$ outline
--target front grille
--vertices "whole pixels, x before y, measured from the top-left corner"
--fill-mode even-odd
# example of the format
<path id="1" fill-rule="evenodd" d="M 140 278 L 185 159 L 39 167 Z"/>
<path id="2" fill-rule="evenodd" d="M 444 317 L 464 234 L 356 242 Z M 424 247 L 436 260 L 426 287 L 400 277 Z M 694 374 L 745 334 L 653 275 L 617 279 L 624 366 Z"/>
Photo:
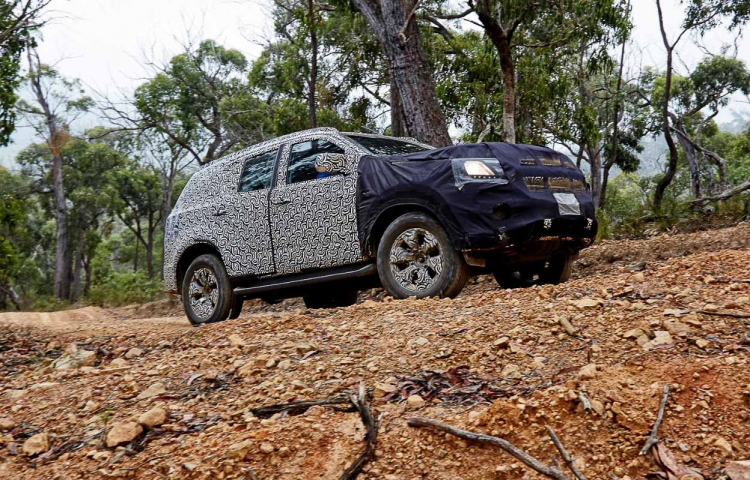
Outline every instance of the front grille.
<path id="1" fill-rule="evenodd" d="M 536 191 L 580 191 L 582 192 L 586 190 L 585 184 L 580 180 L 564 177 L 525 176 L 522 179 L 529 190 Z"/>

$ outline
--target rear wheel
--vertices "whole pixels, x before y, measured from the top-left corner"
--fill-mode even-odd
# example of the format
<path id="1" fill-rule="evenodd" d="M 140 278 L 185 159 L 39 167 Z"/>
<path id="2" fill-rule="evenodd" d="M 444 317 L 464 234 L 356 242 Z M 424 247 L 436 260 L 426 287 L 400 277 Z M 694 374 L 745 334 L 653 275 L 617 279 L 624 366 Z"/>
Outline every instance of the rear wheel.
<path id="1" fill-rule="evenodd" d="M 560 254 L 549 260 L 546 264 L 539 272 L 539 279 L 541 284 L 558 284 L 567 281 L 571 276 L 574 257 L 569 254 Z"/>
<path id="2" fill-rule="evenodd" d="M 230 283 L 224 265 L 216 255 L 206 254 L 198 257 L 191 263 L 186 272 L 182 284 L 182 301 L 185 312 L 191 324 L 197 326 L 227 319 L 233 304 L 233 295 Z"/>
<path id="3" fill-rule="evenodd" d="M 534 277 L 533 273 L 527 270 L 515 271 L 510 271 L 506 268 L 500 267 L 495 267 L 493 270 L 493 275 L 500 287 L 505 289 L 524 288 L 531 286 L 534 281 Z"/>
<path id="4" fill-rule="evenodd" d="M 239 317 L 241 313 L 243 306 L 244 302 L 242 298 L 235 295 L 232 306 L 231 311 L 228 317 L 230 319 L 235 319 Z"/>
<path id="5" fill-rule="evenodd" d="M 380 241 L 377 254 L 377 268 L 381 283 L 388 293 L 395 298 L 403 299 L 413 296 L 419 298 L 436 296 L 445 297 L 456 297 L 465 286 L 469 277 L 469 268 L 464 259 L 462 254 L 454 249 L 446 232 L 436 220 L 426 214 L 414 212 L 400 216 L 386 229 Z"/>
<path id="6" fill-rule="evenodd" d="M 323 291 L 302 297 L 307 308 L 312 309 L 337 308 L 350 306 L 355 304 L 357 300 L 358 292 L 357 290 L 346 290 L 337 294 L 323 292 Z"/>

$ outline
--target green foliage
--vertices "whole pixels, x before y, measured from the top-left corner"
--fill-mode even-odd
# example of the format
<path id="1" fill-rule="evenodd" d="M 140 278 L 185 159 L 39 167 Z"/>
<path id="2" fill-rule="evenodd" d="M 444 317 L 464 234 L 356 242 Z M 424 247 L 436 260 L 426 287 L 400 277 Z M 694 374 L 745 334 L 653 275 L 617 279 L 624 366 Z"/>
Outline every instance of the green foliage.
<path id="1" fill-rule="evenodd" d="M 164 295 L 162 282 L 157 278 L 149 279 L 144 271 L 137 272 L 111 272 L 99 283 L 92 284 L 88 299 L 91 304 L 102 306 L 119 306 L 134 303 L 144 303 L 155 300 Z"/>

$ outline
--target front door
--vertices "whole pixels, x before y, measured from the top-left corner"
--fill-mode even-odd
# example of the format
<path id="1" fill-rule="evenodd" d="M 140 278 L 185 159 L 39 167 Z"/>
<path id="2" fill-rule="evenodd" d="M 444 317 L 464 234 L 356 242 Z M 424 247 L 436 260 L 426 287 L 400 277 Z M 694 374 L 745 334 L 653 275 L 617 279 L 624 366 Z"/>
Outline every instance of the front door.
<path id="1" fill-rule="evenodd" d="M 315 160 L 320 153 L 345 153 L 353 160 L 357 153 L 355 149 L 334 137 L 311 135 L 289 143 L 283 147 L 275 186 L 270 195 L 271 229 L 277 273 L 281 274 L 298 272 L 306 270 L 344 265 L 359 262 L 362 258 L 357 232 L 356 203 L 356 168 L 348 169 L 348 173 L 327 176 L 316 171 Z"/>

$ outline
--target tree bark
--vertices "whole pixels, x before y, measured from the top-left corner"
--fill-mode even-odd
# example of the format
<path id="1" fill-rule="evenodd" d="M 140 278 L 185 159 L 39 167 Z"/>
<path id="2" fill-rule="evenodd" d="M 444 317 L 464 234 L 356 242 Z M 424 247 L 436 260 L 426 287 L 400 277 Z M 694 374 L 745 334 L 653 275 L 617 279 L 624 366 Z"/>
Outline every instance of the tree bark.
<path id="1" fill-rule="evenodd" d="M 602 184 L 602 179 L 601 150 L 598 145 L 588 148 L 588 156 L 590 164 L 591 186 L 591 193 L 595 207 L 600 207 Z"/>
<path id="2" fill-rule="evenodd" d="M 689 141 L 682 125 L 678 124 L 675 128 L 677 131 L 677 137 L 687 159 L 690 176 L 692 195 L 693 193 L 694 198 L 701 198 L 702 192 L 700 173 L 698 162 L 696 155 L 696 150 Z"/>
<path id="3" fill-rule="evenodd" d="M 156 228 L 154 221 L 154 212 L 149 212 L 148 224 L 147 239 L 145 247 L 146 251 L 146 255 L 147 273 L 149 279 L 153 279 L 154 275 L 153 249 L 154 237 L 154 232 Z"/>
<path id="4" fill-rule="evenodd" d="M 397 87 L 401 97 L 408 132 L 420 141 L 435 146 L 446 146 L 452 143 L 443 114 L 438 101 L 431 69 L 422 46 L 420 34 L 414 19 L 414 12 L 419 3 L 411 0 L 354 0 L 355 5 L 361 12 L 378 39 L 390 63 Z"/>
<path id="5" fill-rule="evenodd" d="M 486 33 L 492 42 L 497 52 L 502 74 L 503 84 L 503 141 L 510 143 L 516 143 L 515 112 L 516 103 L 515 80 L 515 66 L 512 51 L 512 42 L 513 30 L 503 26 L 492 10 L 488 0 L 478 0 L 476 4 L 476 12 L 480 21 L 484 27 Z"/>
<path id="6" fill-rule="evenodd" d="M 316 91 L 318 72 L 318 41 L 314 7 L 314 0 L 308 0 L 308 19 L 310 31 L 311 58 L 310 67 L 310 75 L 308 89 L 308 101 L 309 123 L 309 127 L 313 128 L 317 127 L 316 102 Z"/>
<path id="7" fill-rule="evenodd" d="M 75 256 L 73 262 L 73 278 L 72 287 L 70 293 L 70 301 L 75 302 L 80 298 L 81 288 L 81 275 L 83 267 L 83 257 L 85 242 L 85 229 L 79 224 L 77 235 L 77 244 Z"/>
<path id="8" fill-rule="evenodd" d="M 391 72 L 390 85 L 390 96 L 391 118 L 391 135 L 398 137 L 405 137 L 409 135 L 406 129 L 406 119 L 405 121 L 403 106 L 396 82 L 394 74 Z"/>

